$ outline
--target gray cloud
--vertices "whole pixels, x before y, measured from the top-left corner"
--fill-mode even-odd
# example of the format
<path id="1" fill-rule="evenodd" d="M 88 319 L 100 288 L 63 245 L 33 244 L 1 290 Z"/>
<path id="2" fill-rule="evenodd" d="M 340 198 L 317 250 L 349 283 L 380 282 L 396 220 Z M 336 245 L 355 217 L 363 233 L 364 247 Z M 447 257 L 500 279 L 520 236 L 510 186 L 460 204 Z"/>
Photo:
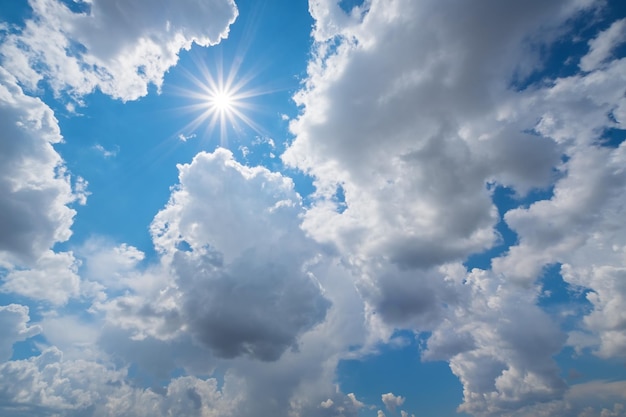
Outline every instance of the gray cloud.
<path id="1" fill-rule="evenodd" d="M 66 173 L 62 159 L 52 146 L 62 140 L 57 122 L 51 109 L 40 100 L 25 95 L 15 79 L 5 69 L 0 67 L 0 125 L 2 129 L 0 140 L 0 212 L 0 260 L 24 264 L 32 263 L 50 248 L 54 243 L 67 240 L 71 234 L 70 228 L 76 212 L 67 206 L 78 198 L 72 191 L 70 179 Z"/>
<path id="2" fill-rule="evenodd" d="M 359 257 L 383 256 L 405 268 L 425 268 L 460 259 L 491 246 L 499 239 L 493 228 L 498 219 L 485 184 L 493 180 L 518 188 L 521 193 L 551 184 L 553 166 L 559 162 L 557 147 L 553 140 L 521 133 L 533 128 L 514 117 L 510 87 L 514 73 L 521 77 L 540 67 L 539 57 L 529 45 L 535 42 L 549 42 L 558 35 L 560 25 L 573 13 L 587 6 L 589 2 L 528 2 L 519 7 L 493 2 L 451 7 L 447 2 L 416 3 L 399 1 L 388 3 L 373 1 L 361 21 L 342 17 L 331 1 L 317 1 L 310 7 L 316 18 L 317 54 L 310 66 L 306 87 L 295 96 L 304 109 L 303 114 L 290 124 L 296 138 L 283 156 L 284 162 L 314 175 L 320 201 L 306 216 L 304 227 L 316 239 L 335 243 L 344 253 Z M 340 214 L 331 203 L 339 185 L 344 190 L 346 207 Z M 340 47 L 329 48 L 325 38 L 340 35 Z"/>
<path id="3" fill-rule="evenodd" d="M 328 301 L 322 297 L 318 286 L 301 270 L 303 266 L 301 261 L 284 248 L 268 247 L 245 251 L 241 257 L 226 266 L 217 266 L 204 256 L 195 257 L 178 253 L 172 265 L 178 276 L 179 287 L 182 292 L 183 313 L 191 331 L 218 356 L 229 358 L 246 355 L 263 360 L 276 360 L 288 348 L 297 348 L 297 336 L 323 320 L 329 305 Z"/>
<path id="4" fill-rule="evenodd" d="M 316 200 L 304 219 L 303 228 L 318 241 L 334 245 L 346 263 L 352 267 L 365 300 L 368 323 L 384 340 L 396 327 L 433 332 L 423 357 L 447 360 L 465 388 L 462 410 L 477 415 L 502 415 L 535 403 L 549 403 L 562 397 L 567 390 L 552 356 L 561 350 L 567 338 L 556 321 L 537 306 L 538 293 L 534 285 L 544 265 L 565 260 L 578 267 L 593 264 L 608 255 L 584 256 L 582 243 L 591 237 L 598 247 L 622 249 L 621 234 L 607 231 L 621 213 L 623 189 L 622 147 L 616 150 L 597 147 L 603 129 L 624 125 L 623 60 L 612 59 L 610 52 L 620 41 L 621 22 L 590 43 L 590 56 L 583 61 L 592 72 L 525 86 L 529 76 L 542 69 L 540 51 L 571 30 L 571 19 L 602 6 L 598 1 L 527 2 L 515 5 L 492 1 L 461 5 L 448 2 L 373 1 L 347 15 L 332 0 L 311 2 L 316 42 L 305 86 L 295 97 L 304 112 L 289 125 L 296 138 L 283 156 L 285 163 L 313 175 L 317 189 Z M 623 267 L 623 260 L 612 259 L 611 268 L 565 278 L 599 291 L 590 297 L 596 311 L 582 325 L 605 338 L 597 353 L 606 356 L 621 355 L 622 349 L 617 333 L 623 324 L 611 307 L 624 298 L 620 289 L 608 295 Z M 507 212 L 504 219 L 519 235 L 519 244 L 493 263 L 493 271 L 467 271 L 453 264 L 494 245 L 500 239 L 494 228 L 498 220 L 489 190 L 504 185 L 521 197 L 534 189 L 554 188 L 554 198 Z M 344 207 L 335 203 L 338 186 L 345 196 Z"/>
<path id="5" fill-rule="evenodd" d="M 172 255 L 172 269 L 175 274 L 182 314 L 191 332 L 218 356 L 230 358 L 245 355 L 264 360 L 276 360 L 288 348 L 297 348 L 297 337 L 324 319 L 329 303 L 323 296 L 315 277 L 308 270 L 307 264 L 316 256 L 316 247 L 298 227 L 298 215 L 301 211 L 300 199 L 289 180 L 265 169 L 245 167 L 234 161 L 230 152 L 219 148 L 212 154 L 201 153 L 195 157 L 192 163 L 180 166 L 180 184 L 165 209 L 156 216 L 152 229 L 155 241 L 166 257 Z M 176 249 L 183 240 L 192 250 L 185 253 Z"/>

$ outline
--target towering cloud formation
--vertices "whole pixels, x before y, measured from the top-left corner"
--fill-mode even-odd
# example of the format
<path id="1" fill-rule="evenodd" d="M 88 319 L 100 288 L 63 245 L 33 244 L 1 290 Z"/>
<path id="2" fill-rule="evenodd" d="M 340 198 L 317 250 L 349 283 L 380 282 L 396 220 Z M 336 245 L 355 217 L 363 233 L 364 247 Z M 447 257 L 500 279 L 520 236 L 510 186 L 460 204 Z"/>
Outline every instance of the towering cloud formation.
<path id="1" fill-rule="evenodd" d="M 172 267 L 176 277 L 184 316 L 195 336 L 213 350 L 217 356 L 234 357 L 244 354 L 264 360 L 276 360 L 288 347 L 297 348 L 297 336 L 323 320 L 329 303 L 322 295 L 319 284 L 307 265 L 316 255 L 314 244 L 305 237 L 298 224 L 301 202 L 290 180 L 263 168 L 248 168 L 234 161 L 230 152 L 219 149 L 212 154 L 199 153 L 190 164 L 180 166 L 180 184 L 165 209 L 156 216 L 152 229 L 157 246 L 166 257 L 172 256 Z M 177 250 L 182 245 L 188 246 L 188 251 Z"/>
<path id="2" fill-rule="evenodd" d="M 625 63 L 612 54 L 623 41 L 623 21 L 614 22 L 587 44 L 588 52 L 570 70 L 572 75 L 547 79 L 540 52 L 575 28 L 576 19 L 596 13 L 601 3 L 590 1 L 527 2 L 520 4 L 487 1 L 463 4 L 437 1 L 368 1 L 346 13 L 336 1 L 311 1 L 310 10 L 315 19 L 315 55 L 310 64 L 306 86 L 295 98 L 304 111 L 290 126 L 296 138 L 282 157 L 287 164 L 312 174 L 317 186 L 317 199 L 302 225 L 316 240 L 333 245 L 358 276 L 358 285 L 365 299 L 370 324 L 385 338 L 394 327 L 433 331 L 424 357 L 450 360 L 452 370 L 463 381 L 465 400 L 461 409 L 476 415 L 507 415 L 528 405 L 562 397 L 566 387 L 551 356 L 563 349 L 567 336 L 537 304 L 540 289 L 535 286 L 544 266 L 560 262 L 566 282 L 594 291 L 587 297 L 595 309 L 581 322 L 586 337 L 574 332 L 569 343 L 586 340 L 604 357 L 623 357 L 623 321 L 614 309 L 625 297 L 618 283 L 624 267 L 621 218 L 624 204 L 624 145 L 613 147 L 602 144 L 605 130 L 624 127 Z M 491 201 L 498 186 L 524 198 L 531 190 L 555 191 L 547 199 L 506 212 L 503 219 L 518 235 L 518 243 L 493 261 L 493 271 L 475 270 L 468 273 L 456 263 L 499 243 L 498 215 Z"/>

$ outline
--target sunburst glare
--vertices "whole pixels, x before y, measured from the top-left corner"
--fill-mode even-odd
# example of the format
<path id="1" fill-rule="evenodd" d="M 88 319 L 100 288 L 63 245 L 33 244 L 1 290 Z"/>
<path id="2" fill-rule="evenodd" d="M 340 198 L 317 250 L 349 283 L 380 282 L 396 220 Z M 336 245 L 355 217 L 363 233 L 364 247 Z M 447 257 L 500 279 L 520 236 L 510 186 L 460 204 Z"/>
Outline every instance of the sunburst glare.
<path id="1" fill-rule="evenodd" d="M 219 142 L 221 146 L 228 146 L 228 131 L 241 132 L 244 125 L 263 135 L 263 129 L 247 114 L 254 110 L 254 106 L 249 99 L 270 92 L 251 87 L 250 83 L 253 78 L 250 74 L 243 76 L 239 73 L 241 60 L 237 60 L 229 69 L 227 73 L 224 72 L 224 67 L 220 59 L 216 65 L 216 69 L 213 73 L 203 61 L 196 60 L 197 76 L 186 70 L 186 76 L 192 81 L 193 89 L 180 89 L 180 94 L 190 99 L 191 103 L 183 107 L 183 109 L 196 115 L 194 119 L 185 127 L 185 131 L 193 131 L 206 124 L 206 137 L 212 136 L 217 129 L 219 133 Z"/>

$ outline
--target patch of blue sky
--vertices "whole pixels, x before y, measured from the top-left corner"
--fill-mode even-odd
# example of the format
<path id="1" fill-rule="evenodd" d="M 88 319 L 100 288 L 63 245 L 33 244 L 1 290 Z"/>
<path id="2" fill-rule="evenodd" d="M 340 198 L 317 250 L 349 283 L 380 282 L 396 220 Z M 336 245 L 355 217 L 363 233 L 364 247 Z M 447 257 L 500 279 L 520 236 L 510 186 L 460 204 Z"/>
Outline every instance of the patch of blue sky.
<path id="1" fill-rule="evenodd" d="M 453 375 L 447 363 L 439 361 L 426 362 L 420 361 L 419 352 L 428 335 L 424 334 L 418 337 L 407 331 L 398 331 L 391 340 L 397 342 L 379 346 L 375 353 L 358 359 L 343 360 L 339 363 L 337 372 L 339 385 L 345 393 L 355 392 L 358 400 L 373 408 L 367 407 L 361 410 L 361 416 L 376 416 L 379 408 L 388 415 L 399 415 L 400 409 L 417 416 L 460 417 L 470 417 L 466 414 L 456 412 L 456 406 L 462 402 L 462 387 L 457 377 Z M 389 392 L 405 398 L 405 402 L 393 413 L 389 412 L 381 401 L 381 395 Z"/>
<path id="2" fill-rule="evenodd" d="M 76 13 L 88 13 L 91 9 L 91 4 L 89 1 L 77 0 L 60 0 L 60 2 L 73 12 Z"/>
<path id="3" fill-rule="evenodd" d="M 554 357 L 561 369 L 561 376 L 571 385 L 600 380 L 607 381 L 615 381 L 624 380 L 626 373 L 626 364 L 623 360 L 602 358 L 596 355 L 589 349 L 585 349 L 578 351 L 571 347 L 566 347 Z"/>
<path id="4" fill-rule="evenodd" d="M 585 310 L 587 314 L 592 307 L 585 295 L 590 291 L 584 288 L 576 288 L 565 282 L 560 273 L 561 264 L 554 264 L 544 267 L 542 276 L 540 278 L 539 283 L 542 289 L 542 294 L 539 300 L 539 305 L 545 308 L 564 306 Z"/>
<path id="5" fill-rule="evenodd" d="M 102 236 L 138 247 L 145 251 L 152 247 L 148 227 L 156 212 L 167 202 L 170 192 L 169 187 L 177 182 L 176 163 L 190 160 L 197 150 L 178 146 L 176 135 L 176 116 L 167 105 L 154 94 L 134 102 L 122 103 L 96 92 L 85 98 L 86 107 L 77 109 L 80 116 L 60 118 L 59 123 L 66 139 L 65 143 L 57 146 L 59 153 L 64 157 L 71 172 L 86 179 L 92 192 L 85 206 L 75 207 L 78 213 L 73 224 L 74 237 L 71 242 L 78 245 L 93 236 Z M 85 137 L 85 132 L 89 132 L 89 137 Z"/>
<path id="6" fill-rule="evenodd" d="M 558 34 L 555 42 L 539 47 L 538 51 L 541 65 L 528 75 L 517 75 L 511 84 L 518 90 L 523 90 L 535 84 L 541 84 L 555 79 L 577 75 L 580 71 L 579 64 L 581 59 L 589 50 L 588 41 L 594 38 L 602 31 L 607 29 L 613 22 L 626 16 L 626 8 L 624 2 L 620 0 L 609 0 L 603 8 L 597 13 L 582 12 L 568 23 L 564 31 Z M 622 57 L 626 55 L 626 43 L 611 51 L 615 57 Z M 531 47 L 538 47 L 532 45 L 532 41 L 529 41 Z"/>
<path id="7" fill-rule="evenodd" d="M 342 10 L 347 13 L 351 13 L 354 8 L 362 6 L 365 2 L 364 0 L 339 0 L 339 5 Z"/>
<path id="8" fill-rule="evenodd" d="M 32 17 L 33 11 L 28 2 L 24 1 L 3 0 L 2 5 L 0 8 L 0 21 L 12 26 L 18 27 L 23 27 L 26 20 Z M 2 34 L 2 29 L 6 29 L 0 26 L 0 34 Z"/>
<path id="9" fill-rule="evenodd" d="M 26 340 L 16 342 L 13 346 L 13 354 L 10 360 L 22 360 L 30 358 L 39 355 L 42 351 L 42 347 L 46 347 L 48 343 L 46 339 L 42 334 L 38 334 L 33 336 Z"/>
<path id="10" fill-rule="evenodd" d="M 619 147 L 626 139 L 626 129 L 614 128 L 608 128 L 604 130 L 604 131 L 597 144 L 601 146 L 615 148 Z"/>
<path id="11" fill-rule="evenodd" d="M 464 262 L 465 266 L 470 270 L 474 268 L 487 269 L 491 268 L 491 259 L 502 255 L 508 251 L 509 247 L 517 243 L 518 237 L 514 230 L 510 229 L 503 217 L 509 210 L 517 208 L 527 208 L 533 203 L 537 201 L 550 199 L 553 194 L 553 188 L 541 189 L 533 189 L 523 196 L 517 195 L 515 191 L 511 188 L 499 185 L 491 185 L 492 201 L 498 210 L 499 220 L 496 225 L 496 229 L 501 239 L 491 248 L 483 252 L 470 255 Z"/>

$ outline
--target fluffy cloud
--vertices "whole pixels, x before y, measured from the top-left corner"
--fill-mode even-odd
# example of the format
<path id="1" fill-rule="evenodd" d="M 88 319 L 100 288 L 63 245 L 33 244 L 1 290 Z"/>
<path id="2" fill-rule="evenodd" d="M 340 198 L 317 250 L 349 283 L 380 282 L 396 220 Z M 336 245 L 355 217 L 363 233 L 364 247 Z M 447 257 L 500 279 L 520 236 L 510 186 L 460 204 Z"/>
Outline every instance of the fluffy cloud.
<path id="1" fill-rule="evenodd" d="M 2 286 L 2 291 L 20 294 L 36 300 L 44 300 L 56 305 L 63 305 L 71 298 L 79 296 L 81 292 L 81 285 L 80 278 L 77 273 L 78 263 L 71 252 L 56 253 L 50 250 L 42 255 L 30 269 L 14 270 L 8 273 Z"/>
<path id="2" fill-rule="evenodd" d="M 14 293 L 60 305 L 81 294 L 80 280 L 77 274 L 78 262 L 71 252 L 56 253 L 50 250 L 55 243 L 69 240 L 75 210 L 69 206 L 73 203 L 84 204 L 86 200 L 86 182 L 79 177 L 75 179 L 74 187 L 62 159 L 52 146 L 62 141 L 59 127 L 51 109 L 39 99 L 25 95 L 15 78 L 0 66 L 0 121 L 3 131 L 0 142 L 0 214 L 0 266 L 4 267 L 1 291 Z"/>
<path id="3" fill-rule="evenodd" d="M 624 128 L 624 62 L 611 55 L 623 39 L 623 21 L 616 22 L 589 43 L 589 52 L 580 62 L 583 73 L 533 84 L 531 80 L 543 70 L 539 52 L 571 29 L 571 20 L 602 5 L 595 1 L 528 2 L 516 6 L 495 1 L 459 5 L 448 2 L 370 1 L 346 14 L 334 0 L 317 0 L 309 5 L 315 20 L 315 56 L 310 62 L 305 87 L 295 96 L 304 111 L 290 126 L 296 138 L 282 157 L 285 163 L 311 174 L 317 187 L 316 198 L 302 225 L 313 238 L 334 248 L 355 274 L 372 331 L 385 338 L 396 328 L 432 331 L 424 357 L 447 360 L 465 387 L 463 410 L 478 415 L 501 415 L 534 403 L 548 403 L 568 391 L 552 356 L 561 350 L 567 337 L 537 303 L 539 289 L 534 286 L 545 264 L 564 262 L 567 282 L 593 290 L 588 297 L 595 309 L 583 322 L 588 332 L 598 335 L 598 355 L 623 356 L 623 317 L 615 310 L 625 297 L 618 279 L 623 268 L 623 168 L 624 147 L 603 147 L 602 135 L 609 128 Z M 490 194 L 495 187 L 508 187 L 519 198 L 535 189 L 554 190 L 552 198 L 507 212 L 503 220 L 518 234 L 519 243 L 493 262 L 493 271 L 466 271 L 454 263 L 494 245 L 500 238 L 494 228 L 499 219 Z"/>
<path id="4" fill-rule="evenodd" d="M 465 278 L 465 282 L 459 289 L 459 300 L 454 307 L 449 309 L 447 317 L 428 340 L 424 359 L 447 359 L 453 372 L 459 377 L 464 387 L 464 403 L 459 409 L 477 415 L 497 415 L 529 404 L 558 398 L 565 391 L 565 382 L 559 377 L 560 371 L 552 356 L 560 351 L 565 340 L 565 336 L 549 316 L 536 305 L 537 290 L 533 288 L 527 289 L 507 284 L 507 278 L 493 276 L 490 272 L 476 269 Z"/>
<path id="5" fill-rule="evenodd" d="M 425 268 L 460 259 L 491 246 L 499 239 L 493 228 L 498 217 L 485 184 L 493 180 L 525 190 L 550 185 L 552 167 L 560 161 L 554 141 L 527 133 L 533 126 L 525 126 L 513 117 L 508 88 L 515 74 L 522 78 L 539 65 L 538 58 L 524 44 L 538 41 L 533 32 L 551 40 L 557 35 L 556 28 L 569 16 L 586 5 L 582 2 L 531 2 L 518 9 L 495 2 L 486 2 L 479 7 L 467 4 L 451 13 L 446 2 L 413 3 L 405 1 L 369 2 L 369 9 L 361 20 L 336 18 L 343 12 L 329 1 L 313 3 L 311 9 L 316 18 L 317 56 L 310 64 L 306 87 L 295 97 L 305 112 L 290 125 L 296 139 L 282 157 L 285 162 L 314 176 L 320 200 L 305 218 L 304 227 L 317 240 L 335 243 L 342 252 L 361 258 L 382 257 L 404 268 Z M 339 186 L 346 202 L 337 203 Z M 328 44 L 338 40 L 338 47 Z M 320 10 L 336 10 L 330 14 Z"/>
<path id="6" fill-rule="evenodd" d="M 504 415 L 508 417 L 547 417 L 557 415 L 565 417 L 626 417 L 626 383 L 622 381 L 593 381 L 572 386 L 565 395 L 563 399 L 546 403 L 538 403 Z"/>
<path id="7" fill-rule="evenodd" d="M 173 190 L 169 203 L 155 218 L 151 228 L 162 262 L 129 280 L 123 276 L 134 272 L 116 268 L 121 275 L 118 281 L 129 284 L 123 294 L 111 292 L 106 300 L 96 303 L 94 310 L 105 314 L 105 326 L 99 344 L 122 363 L 135 362 L 141 371 L 162 378 L 181 368 L 192 374 L 210 374 L 216 367 L 226 369 L 233 378 L 247 382 L 236 389 L 241 400 L 233 413 L 240 416 L 267 415 L 291 413 L 303 416 L 354 416 L 363 405 L 356 397 L 339 392 L 334 383 L 337 363 L 350 345 L 364 342 L 363 305 L 350 276 L 342 266 L 329 262 L 321 247 L 305 236 L 299 225 L 302 209 L 300 199 L 289 179 L 260 167 L 250 168 L 236 162 L 229 151 L 218 149 L 214 153 L 199 153 L 190 164 L 179 165 L 179 183 Z M 120 250 L 105 250 L 102 258 L 94 253 L 84 259 L 87 266 L 94 259 L 112 259 L 118 259 Z"/>
<path id="8" fill-rule="evenodd" d="M 626 183 L 626 175 L 623 168 L 626 158 L 626 146 L 606 144 L 602 136 L 607 129 L 623 127 L 625 122 L 626 90 L 625 85 L 626 59 L 610 59 L 592 72 L 555 80 L 553 85 L 532 95 L 538 131 L 562 144 L 568 157 L 566 162 L 560 167 L 561 177 L 555 184 L 552 198 L 506 212 L 505 220 L 518 235 L 519 244 L 511 248 L 508 254 L 493 261 L 494 271 L 507 274 L 513 279 L 532 283 L 545 264 L 562 263 L 562 276 L 571 286 L 593 290 L 587 297 L 595 308 L 584 320 L 584 328 L 597 338 L 596 352 L 603 357 L 624 357 L 626 353 L 626 341 L 623 336 L 624 317 L 616 308 L 626 296 L 620 277 L 625 266 L 624 255 L 626 244 L 623 223 Z M 581 61 L 596 55 L 597 47 L 592 46 L 603 42 L 615 43 L 615 28 L 621 25 L 620 20 L 593 40 L 590 52 Z"/>
<path id="9" fill-rule="evenodd" d="M 218 149 L 213 154 L 203 153 L 197 154 L 192 163 L 179 166 L 181 182 L 166 207 L 156 216 L 152 227 L 155 243 L 166 258 L 171 256 L 172 271 L 177 277 L 176 284 L 180 293 L 178 302 L 190 331 L 220 357 L 247 355 L 264 360 L 275 360 L 288 348 L 296 348 L 298 336 L 324 319 L 329 304 L 322 294 L 319 284 L 307 265 L 317 255 L 315 246 L 298 227 L 299 214 L 302 210 L 300 200 L 290 180 L 263 168 L 249 168 L 236 163 L 229 151 Z M 180 250 L 184 245 L 190 250 Z"/>
<path id="10" fill-rule="evenodd" d="M 57 0 L 29 0 L 34 15 L 26 23 L 24 28 L 7 36 L 0 48 L 4 66 L 33 90 L 41 79 L 46 79 L 57 93 L 66 90 L 73 95 L 83 95 L 98 88 L 106 94 L 125 100 L 132 100 L 145 95 L 149 84 L 160 87 L 165 72 L 176 63 L 180 49 L 189 49 L 193 43 L 204 46 L 213 45 L 227 36 L 229 26 L 237 16 L 237 10 L 233 0 L 217 0 L 205 1 L 189 0 L 176 2 L 139 0 L 125 1 L 91 0 L 72 4 L 73 10 L 65 3 Z"/>
<path id="11" fill-rule="evenodd" d="M 71 234 L 70 228 L 75 211 L 67 206 L 77 199 L 63 165 L 63 161 L 52 145 L 62 140 L 57 122 L 51 109 L 40 100 L 25 95 L 15 79 L 4 69 L 0 67 L 0 121 L 3 131 L 0 141 L 0 210 L 0 263 L 28 265 L 44 254 L 54 243 L 67 240 Z"/>
<path id="12" fill-rule="evenodd" d="M 382 400 L 388 410 L 393 412 L 397 409 L 395 408 L 402 406 L 405 400 L 405 398 L 400 396 L 395 396 L 393 393 L 389 392 L 391 393 L 382 394 Z"/>
<path id="13" fill-rule="evenodd" d="M 11 304 L 7 306 L 0 306 L 0 321 L 2 332 L 0 347 L 0 361 L 6 361 L 12 356 L 13 348 L 14 342 L 25 340 L 37 334 L 41 331 L 41 327 L 36 325 L 32 326 L 27 325 L 30 319 L 28 307 L 15 304 Z"/>
<path id="14" fill-rule="evenodd" d="M 122 288 L 130 288 L 142 285 L 142 281 L 137 273 L 139 269 L 139 264 L 145 257 L 144 253 L 132 246 L 125 244 L 116 245 L 102 238 L 91 238 L 78 250 L 77 254 L 83 261 L 82 276 L 86 279 L 99 283 L 109 290 L 118 290 Z"/>
<path id="15" fill-rule="evenodd" d="M 82 417 L 91 416 L 110 416 L 114 417 L 127 415 L 164 417 L 174 415 L 203 416 L 231 415 L 231 407 L 239 400 L 235 391 L 219 390 L 215 379 L 200 379 L 193 377 L 181 377 L 173 379 L 159 392 L 151 390 L 132 387 L 126 381 L 127 376 L 124 370 L 116 370 L 109 366 L 90 361 L 74 360 L 65 360 L 61 351 L 55 348 L 49 348 L 39 355 L 25 360 L 4 362 L 0 367 L 0 401 L 3 405 L 3 414 L 11 417 L 33 414 L 40 415 L 58 415 Z M 238 382 L 232 381 L 227 376 L 225 384 L 236 386 Z"/>

